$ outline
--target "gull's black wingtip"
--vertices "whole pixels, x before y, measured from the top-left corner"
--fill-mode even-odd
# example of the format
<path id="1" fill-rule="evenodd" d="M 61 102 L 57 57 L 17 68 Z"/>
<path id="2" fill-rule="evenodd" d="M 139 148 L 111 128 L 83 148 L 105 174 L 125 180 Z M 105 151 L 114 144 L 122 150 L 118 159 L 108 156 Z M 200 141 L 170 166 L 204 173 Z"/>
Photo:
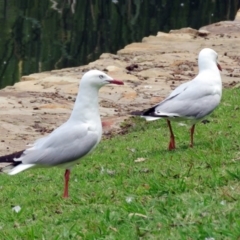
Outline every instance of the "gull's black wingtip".
<path id="1" fill-rule="evenodd" d="M 9 154 L 4 156 L 0 156 L 0 162 L 3 163 L 12 163 L 16 162 L 14 160 L 14 158 L 18 158 L 22 155 L 25 150 L 22 150 L 22 151 L 11 153 L 13 154 Z"/>
<path id="2" fill-rule="evenodd" d="M 130 112 L 130 115 L 135 116 L 141 116 L 139 117 L 144 116 L 155 116 L 155 107 L 141 111 L 136 111 Z"/>

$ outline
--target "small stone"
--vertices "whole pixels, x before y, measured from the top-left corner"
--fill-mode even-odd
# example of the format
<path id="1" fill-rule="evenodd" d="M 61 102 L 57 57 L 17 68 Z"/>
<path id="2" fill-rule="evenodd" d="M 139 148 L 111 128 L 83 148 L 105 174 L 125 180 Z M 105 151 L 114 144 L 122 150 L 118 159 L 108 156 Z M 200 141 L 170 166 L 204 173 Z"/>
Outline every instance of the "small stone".
<path id="1" fill-rule="evenodd" d="M 115 72 L 122 71 L 122 69 L 116 66 L 109 66 L 105 68 L 107 69 L 106 70 L 109 72 Z"/>
<path id="2" fill-rule="evenodd" d="M 210 33 L 210 32 L 206 30 L 201 29 L 199 30 L 198 31 L 198 35 L 201 37 L 205 37 L 209 35 Z"/>
<path id="3" fill-rule="evenodd" d="M 175 30 L 170 30 L 170 32 L 168 33 L 173 34 L 187 34 L 196 35 L 198 32 L 198 30 L 188 27 L 187 28 L 183 28 Z"/>

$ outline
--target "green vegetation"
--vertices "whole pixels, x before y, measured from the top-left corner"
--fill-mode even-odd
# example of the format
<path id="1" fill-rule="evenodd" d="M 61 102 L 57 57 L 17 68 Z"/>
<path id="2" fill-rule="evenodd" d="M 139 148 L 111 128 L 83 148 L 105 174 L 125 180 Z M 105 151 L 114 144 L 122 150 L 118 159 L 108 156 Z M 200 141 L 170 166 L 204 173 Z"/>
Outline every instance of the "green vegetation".
<path id="1" fill-rule="evenodd" d="M 197 123 L 195 138 L 195 148 L 189 148 L 189 132 L 186 127 L 173 124 L 176 136 L 177 150 L 171 152 L 167 151 L 169 135 L 165 120 L 147 123 L 142 120 L 137 119 L 127 135 L 114 137 L 110 140 L 102 141 L 94 153 L 83 160 L 78 166 L 73 169 L 70 184 L 70 199 L 62 199 L 63 185 L 63 171 L 56 168 L 27 171 L 16 176 L 0 175 L 1 201 L 0 216 L 0 239 L 169 239 L 240 239 L 240 204 L 239 200 L 240 188 L 239 181 L 240 177 L 239 162 L 240 110 L 239 106 L 240 98 L 240 89 L 224 90 L 222 103 L 210 118 L 210 124 Z M 22 210 L 17 213 L 11 209 L 18 204 Z"/>

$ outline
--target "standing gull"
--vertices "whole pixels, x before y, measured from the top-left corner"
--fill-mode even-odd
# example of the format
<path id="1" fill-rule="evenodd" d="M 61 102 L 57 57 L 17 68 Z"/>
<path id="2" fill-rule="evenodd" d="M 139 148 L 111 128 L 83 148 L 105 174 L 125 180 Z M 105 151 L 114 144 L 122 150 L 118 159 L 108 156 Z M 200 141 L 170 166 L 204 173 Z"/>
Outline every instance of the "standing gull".
<path id="1" fill-rule="evenodd" d="M 102 125 L 99 113 L 98 100 L 98 92 L 101 87 L 108 84 L 114 84 L 123 85 L 122 81 L 115 80 L 103 72 L 96 70 L 91 70 L 84 74 L 80 82 L 79 91 L 70 118 L 63 124 L 46 137 L 41 138 L 36 141 L 28 148 L 22 151 L 8 155 L 0 157 L 0 162 L 11 163 L 11 164 L 1 169 L 10 175 L 13 175 L 33 167 L 52 167 L 57 166 L 65 169 L 65 184 L 63 197 L 68 198 L 68 185 L 71 167 L 79 162 L 81 158 L 85 156 L 93 150 L 97 146 L 101 139 L 102 133 Z"/>
<path id="2" fill-rule="evenodd" d="M 199 73 L 193 80 L 182 84 L 175 89 L 168 97 L 158 104 L 151 108 L 143 112 L 142 116 L 148 121 L 158 120 L 160 118 L 166 118 L 168 126 L 170 131 L 170 135 L 169 150 L 175 149 L 175 140 L 170 121 L 179 121 L 186 120 L 190 121 L 191 125 L 190 134 L 190 147 L 193 147 L 193 139 L 195 124 L 199 121 L 206 118 L 209 114 L 213 112 L 215 108 L 219 105 L 221 99 L 222 93 L 222 83 L 220 74 L 219 70 L 222 70 L 220 66 L 217 61 L 218 56 L 216 52 L 209 48 L 205 48 L 200 51 L 198 58 Z"/>

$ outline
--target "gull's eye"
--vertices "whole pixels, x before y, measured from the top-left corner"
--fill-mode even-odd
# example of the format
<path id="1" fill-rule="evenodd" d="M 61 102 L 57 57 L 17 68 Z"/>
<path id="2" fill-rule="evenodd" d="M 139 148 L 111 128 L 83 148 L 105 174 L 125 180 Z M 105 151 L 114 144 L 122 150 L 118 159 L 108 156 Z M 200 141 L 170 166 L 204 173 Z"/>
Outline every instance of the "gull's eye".
<path id="1" fill-rule="evenodd" d="M 99 75 L 99 78 L 102 79 L 105 77 L 103 75 Z"/>

